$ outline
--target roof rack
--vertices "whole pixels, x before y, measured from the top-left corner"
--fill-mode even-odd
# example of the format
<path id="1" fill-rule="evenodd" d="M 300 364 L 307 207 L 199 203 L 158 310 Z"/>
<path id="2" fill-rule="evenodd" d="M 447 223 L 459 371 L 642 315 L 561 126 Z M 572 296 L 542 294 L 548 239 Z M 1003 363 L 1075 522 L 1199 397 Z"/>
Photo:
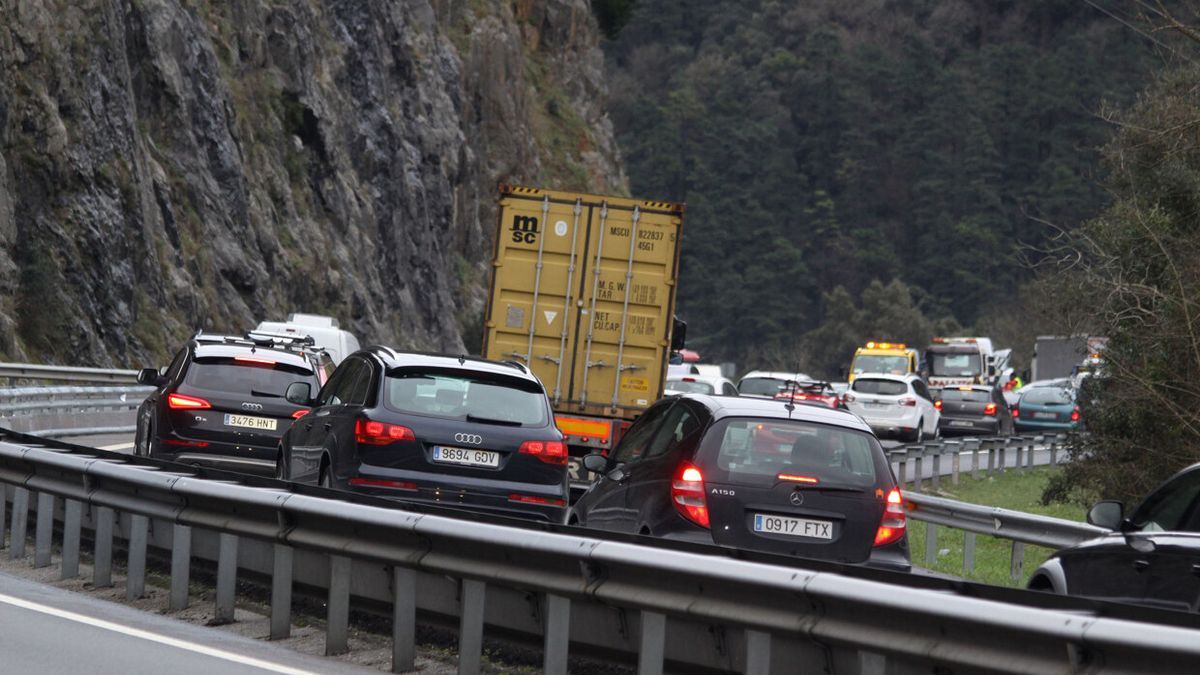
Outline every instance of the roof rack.
<path id="1" fill-rule="evenodd" d="M 207 344 L 220 344 L 241 345 L 255 347 L 267 347 L 295 352 L 315 352 L 324 351 L 323 347 L 316 346 L 314 338 L 308 335 L 286 334 L 252 330 L 241 336 L 222 334 L 207 334 L 201 329 L 193 336 L 193 340 Z"/>

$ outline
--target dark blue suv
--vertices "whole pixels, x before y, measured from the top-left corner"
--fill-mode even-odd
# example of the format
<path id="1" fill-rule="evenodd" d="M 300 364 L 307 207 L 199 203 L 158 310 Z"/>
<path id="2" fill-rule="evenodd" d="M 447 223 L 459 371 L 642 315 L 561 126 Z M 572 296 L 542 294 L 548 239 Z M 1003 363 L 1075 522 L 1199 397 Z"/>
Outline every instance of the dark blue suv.
<path id="1" fill-rule="evenodd" d="M 277 470 L 281 478 L 409 501 L 429 502 L 561 522 L 568 500 L 567 453 L 542 383 L 521 364 L 454 356 L 397 352 L 385 347 L 373 347 L 348 356 L 314 398 L 309 385 L 297 382 L 287 392 L 288 402 L 312 408 L 282 439 Z"/>

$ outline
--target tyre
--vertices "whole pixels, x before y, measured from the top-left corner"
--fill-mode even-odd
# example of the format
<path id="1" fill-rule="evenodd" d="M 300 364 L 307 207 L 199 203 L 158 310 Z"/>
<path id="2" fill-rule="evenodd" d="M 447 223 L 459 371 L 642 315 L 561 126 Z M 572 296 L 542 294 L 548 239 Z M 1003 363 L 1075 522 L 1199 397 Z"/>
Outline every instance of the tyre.
<path id="1" fill-rule="evenodd" d="M 135 440 L 134 454 L 137 456 L 146 457 L 152 456 L 154 447 L 154 425 L 152 420 L 148 420 L 143 424 L 139 424 Z"/>
<path id="2" fill-rule="evenodd" d="M 320 469 L 318 481 L 318 486 L 333 489 L 332 472 L 330 467 L 327 462 L 323 462 Z"/>
<path id="3" fill-rule="evenodd" d="M 912 442 L 917 443 L 921 443 L 924 439 L 924 421 L 922 418 L 919 422 L 913 435 Z"/>
<path id="4" fill-rule="evenodd" d="M 146 434 L 145 425 L 142 420 L 143 416 L 139 415 L 135 433 L 135 439 L 133 453 L 136 456 L 145 456 L 146 452 Z"/>
<path id="5" fill-rule="evenodd" d="M 283 457 L 282 449 L 280 449 L 277 455 L 275 471 L 274 477 L 278 480 L 287 480 L 287 477 Z"/>

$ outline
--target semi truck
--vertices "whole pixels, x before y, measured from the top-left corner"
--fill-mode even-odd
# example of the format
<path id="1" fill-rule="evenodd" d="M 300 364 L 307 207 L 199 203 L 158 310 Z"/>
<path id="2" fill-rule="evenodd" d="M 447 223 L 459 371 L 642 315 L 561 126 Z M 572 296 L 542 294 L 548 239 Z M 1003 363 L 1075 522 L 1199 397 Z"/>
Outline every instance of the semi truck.
<path id="1" fill-rule="evenodd" d="M 983 337 L 935 337 L 925 351 L 925 359 L 928 385 L 936 387 L 976 384 L 994 385 L 1010 375 L 1011 349 L 995 350 L 991 338 Z"/>
<path id="2" fill-rule="evenodd" d="M 1036 338 L 1031 368 L 1031 380 L 1055 379 L 1073 376 L 1079 367 L 1085 363 L 1098 361 L 1107 339 L 1103 337 L 1080 335 L 1071 336 L 1040 336 Z"/>
<path id="3" fill-rule="evenodd" d="M 485 318 L 483 356 L 492 359 L 520 362 L 541 379 L 550 398 L 558 426 L 569 449 L 569 470 L 575 493 L 584 489 L 591 477 L 582 467 L 582 456 L 596 451 L 608 454 L 634 419 L 662 396 L 670 353 L 683 348 L 682 324 L 673 319 L 684 208 L 682 204 L 503 185 L 499 189 L 498 218 L 491 289 Z"/>

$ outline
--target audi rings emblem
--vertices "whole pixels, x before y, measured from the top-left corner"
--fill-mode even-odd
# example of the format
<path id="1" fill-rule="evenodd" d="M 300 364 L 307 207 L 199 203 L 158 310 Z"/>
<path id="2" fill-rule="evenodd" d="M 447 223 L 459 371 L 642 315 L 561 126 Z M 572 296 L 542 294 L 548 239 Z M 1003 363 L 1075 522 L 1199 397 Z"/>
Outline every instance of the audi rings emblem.
<path id="1" fill-rule="evenodd" d="M 245 410 L 260 411 L 264 409 L 262 404 L 247 402 L 243 402 L 240 407 Z"/>
<path id="2" fill-rule="evenodd" d="M 483 441 L 482 436 L 477 434 L 457 433 L 454 438 L 457 443 L 480 445 Z"/>
<path id="3" fill-rule="evenodd" d="M 801 491 L 797 490 L 792 492 L 789 498 L 790 503 L 795 506 L 799 506 L 803 504 L 804 500 L 804 495 Z"/>

